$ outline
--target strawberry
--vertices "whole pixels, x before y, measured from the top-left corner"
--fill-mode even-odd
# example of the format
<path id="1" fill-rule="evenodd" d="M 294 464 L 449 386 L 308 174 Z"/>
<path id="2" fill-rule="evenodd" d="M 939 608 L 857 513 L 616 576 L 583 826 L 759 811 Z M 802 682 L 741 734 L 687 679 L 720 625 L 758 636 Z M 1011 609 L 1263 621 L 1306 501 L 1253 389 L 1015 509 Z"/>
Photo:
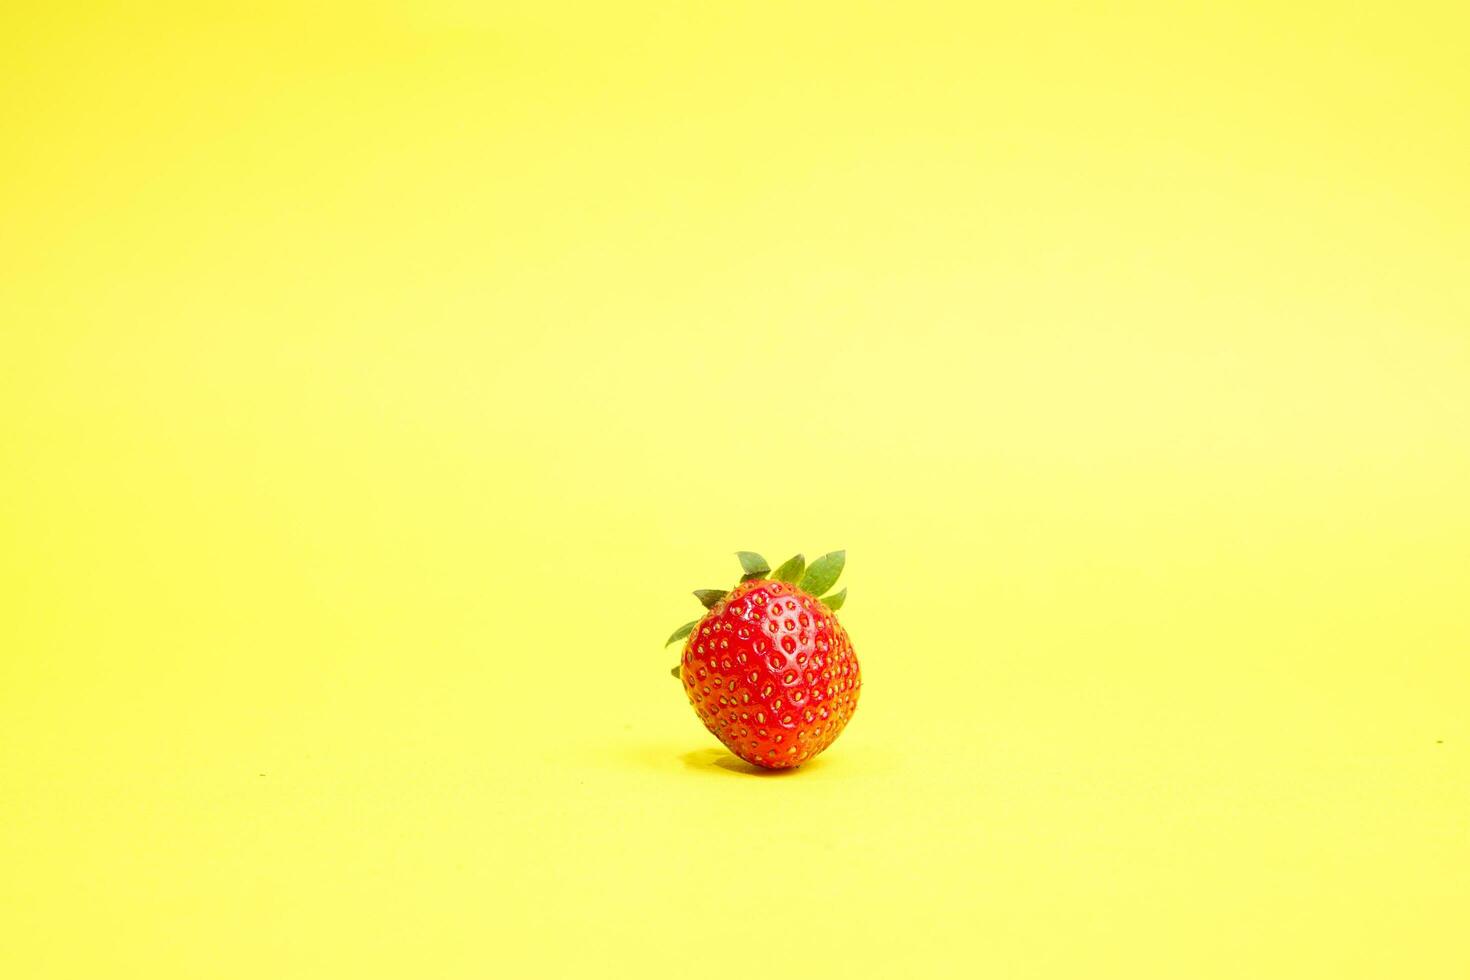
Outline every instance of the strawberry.
<path id="1" fill-rule="evenodd" d="M 745 575 L 732 590 L 698 590 L 694 593 L 709 611 L 703 618 L 684 625 L 670 637 L 668 644 L 687 636 L 680 663 L 672 672 L 682 680 L 688 699 L 705 726 L 735 754 L 751 764 L 774 769 L 796 767 L 826 749 L 843 730 L 855 710 L 861 683 L 859 664 L 848 636 L 834 614 L 845 602 L 846 590 L 818 599 L 834 585 L 845 564 L 845 551 L 827 553 L 808 566 L 799 554 L 772 573 L 766 560 L 753 552 L 738 552 Z"/>

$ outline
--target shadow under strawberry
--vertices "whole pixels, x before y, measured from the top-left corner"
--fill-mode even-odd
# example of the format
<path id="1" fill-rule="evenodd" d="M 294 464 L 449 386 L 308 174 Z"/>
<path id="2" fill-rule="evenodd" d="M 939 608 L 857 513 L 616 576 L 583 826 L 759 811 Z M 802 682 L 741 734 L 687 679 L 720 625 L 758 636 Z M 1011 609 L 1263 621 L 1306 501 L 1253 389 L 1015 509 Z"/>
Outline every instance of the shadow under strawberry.
<path id="1" fill-rule="evenodd" d="M 730 752 L 715 748 L 702 748 L 685 753 L 679 757 L 688 768 L 708 772 L 721 771 L 739 775 L 769 778 L 780 778 L 821 767 L 818 765 L 810 765 L 800 768 L 773 769 L 755 765 L 741 759 Z"/>

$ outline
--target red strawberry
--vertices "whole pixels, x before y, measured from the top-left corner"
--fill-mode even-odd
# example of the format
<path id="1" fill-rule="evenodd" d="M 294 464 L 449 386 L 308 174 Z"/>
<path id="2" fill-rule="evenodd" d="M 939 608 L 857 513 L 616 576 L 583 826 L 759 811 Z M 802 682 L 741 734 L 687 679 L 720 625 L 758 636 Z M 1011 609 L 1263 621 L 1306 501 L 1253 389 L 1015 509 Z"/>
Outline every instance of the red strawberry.
<path id="1" fill-rule="evenodd" d="M 845 551 L 824 555 L 808 568 L 799 554 L 772 574 L 766 560 L 751 552 L 738 552 L 746 575 L 732 591 L 699 590 L 694 594 L 708 607 L 708 615 L 677 630 L 669 642 L 688 636 L 679 667 L 672 672 L 682 680 L 690 702 L 707 728 L 741 759 L 766 768 L 794 768 L 827 748 L 839 735 L 855 711 L 861 683 L 859 665 L 848 636 L 834 615 L 845 601 L 846 589 L 820 600 L 816 598 L 834 585 L 845 563 Z"/>

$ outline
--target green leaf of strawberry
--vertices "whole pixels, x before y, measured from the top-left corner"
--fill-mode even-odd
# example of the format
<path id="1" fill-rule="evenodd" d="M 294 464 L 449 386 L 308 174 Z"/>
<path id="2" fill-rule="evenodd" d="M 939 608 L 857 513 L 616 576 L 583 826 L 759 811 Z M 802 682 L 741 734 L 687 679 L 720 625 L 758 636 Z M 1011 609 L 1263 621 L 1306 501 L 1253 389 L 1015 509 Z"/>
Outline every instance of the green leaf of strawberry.
<path id="1" fill-rule="evenodd" d="M 666 646 L 670 645 L 675 642 L 688 636 L 699 623 L 698 619 L 685 624 L 677 629 L 669 638 L 666 642 Z"/>
<path id="2" fill-rule="evenodd" d="M 848 589 L 844 588 L 838 592 L 820 599 L 830 610 L 835 611 L 840 609 L 845 601 Z"/>
<path id="3" fill-rule="evenodd" d="M 766 559 L 757 553 L 746 551 L 738 551 L 736 554 L 741 564 L 743 571 L 742 582 L 762 577 L 770 573 L 770 567 Z"/>
<path id="4" fill-rule="evenodd" d="M 796 584 L 801 578 L 806 567 L 804 555 L 798 554 L 785 562 L 777 569 L 772 577 L 777 580 L 792 584 Z"/>
<path id="5" fill-rule="evenodd" d="M 801 579 L 798 587 L 813 596 L 821 596 L 834 586 L 842 571 L 845 564 L 845 550 L 828 553 L 813 561 Z"/>
<path id="6" fill-rule="evenodd" d="M 706 589 L 698 589 L 693 593 L 707 609 L 711 608 L 722 598 L 728 594 L 726 590 Z"/>

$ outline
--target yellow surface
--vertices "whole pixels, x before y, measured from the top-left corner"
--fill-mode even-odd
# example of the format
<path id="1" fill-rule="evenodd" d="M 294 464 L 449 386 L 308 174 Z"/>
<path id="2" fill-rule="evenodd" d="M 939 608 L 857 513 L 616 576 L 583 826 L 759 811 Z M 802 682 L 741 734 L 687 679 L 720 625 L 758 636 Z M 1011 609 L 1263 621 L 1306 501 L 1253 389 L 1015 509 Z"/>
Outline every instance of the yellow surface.
<path id="1" fill-rule="evenodd" d="M 3 5 L 0 38 L 0 976 L 11 978 L 861 977 L 1465 979 L 1470 955 L 1470 72 L 1464 4 L 881 5 L 848 3 L 340 5 Z M 813 766 L 772 779 L 733 769 L 685 704 L 659 643 L 697 608 L 686 590 L 730 583 L 736 548 L 813 554 L 849 549 L 847 624 L 864 664 L 864 701 L 848 732 Z"/>

